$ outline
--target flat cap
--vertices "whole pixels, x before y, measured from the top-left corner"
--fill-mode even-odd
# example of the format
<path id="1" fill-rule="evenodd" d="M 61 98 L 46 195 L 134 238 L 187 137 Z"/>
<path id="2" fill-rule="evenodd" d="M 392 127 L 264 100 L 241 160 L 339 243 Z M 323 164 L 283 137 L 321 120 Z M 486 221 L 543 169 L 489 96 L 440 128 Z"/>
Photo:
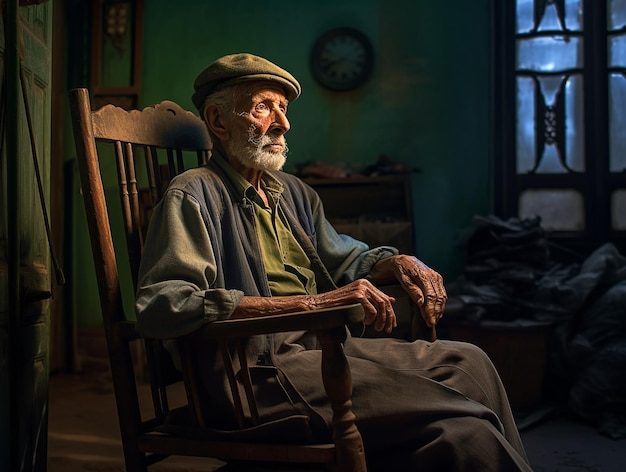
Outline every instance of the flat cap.
<path id="1" fill-rule="evenodd" d="M 222 57 L 213 62 L 198 75 L 194 83 L 194 93 L 192 97 L 193 103 L 200 112 L 208 95 L 212 92 L 224 86 L 240 83 L 245 81 L 262 80 L 274 81 L 282 85 L 285 90 L 286 96 L 289 101 L 295 100 L 301 94 L 301 87 L 298 81 L 288 72 L 264 58 L 246 53 L 239 53 Z"/>

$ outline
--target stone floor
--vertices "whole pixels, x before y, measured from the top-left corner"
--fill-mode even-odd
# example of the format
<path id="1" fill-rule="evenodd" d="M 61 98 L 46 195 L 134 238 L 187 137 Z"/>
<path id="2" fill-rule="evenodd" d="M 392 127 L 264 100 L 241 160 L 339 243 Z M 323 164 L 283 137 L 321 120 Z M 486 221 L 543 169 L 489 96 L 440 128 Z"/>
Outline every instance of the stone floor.
<path id="1" fill-rule="evenodd" d="M 48 463 L 48 472 L 109 471 L 124 471 L 123 459 L 111 382 L 107 374 L 87 375 L 58 373 L 52 375 L 50 381 Z M 537 472 L 619 472 L 626 470 L 626 440 L 616 441 L 600 435 L 591 427 L 574 419 L 552 412 L 527 429 L 522 429 L 522 435 L 533 469 Z M 152 467 L 150 471 L 174 471 L 179 472 L 212 471 L 219 469 L 224 463 L 215 460 L 177 457 L 168 459 Z M 149 396 L 148 390 L 142 387 L 141 395 Z"/>

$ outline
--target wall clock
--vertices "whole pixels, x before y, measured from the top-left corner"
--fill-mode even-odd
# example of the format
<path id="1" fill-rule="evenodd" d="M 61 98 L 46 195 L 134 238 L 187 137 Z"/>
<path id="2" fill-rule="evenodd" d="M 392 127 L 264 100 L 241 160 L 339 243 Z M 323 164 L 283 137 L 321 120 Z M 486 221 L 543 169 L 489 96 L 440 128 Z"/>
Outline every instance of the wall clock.
<path id="1" fill-rule="evenodd" d="M 370 76 L 373 69 L 374 57 L 372 45 L 367 37 L 361 32 L 355 29 L 346 27 L 331 30 L 322 35 L 315 43 L 311 55 L 311 67 L 313 75 L 319 83 L 330 89 L 339 91 L 350 90 L 362 85 Z"/>

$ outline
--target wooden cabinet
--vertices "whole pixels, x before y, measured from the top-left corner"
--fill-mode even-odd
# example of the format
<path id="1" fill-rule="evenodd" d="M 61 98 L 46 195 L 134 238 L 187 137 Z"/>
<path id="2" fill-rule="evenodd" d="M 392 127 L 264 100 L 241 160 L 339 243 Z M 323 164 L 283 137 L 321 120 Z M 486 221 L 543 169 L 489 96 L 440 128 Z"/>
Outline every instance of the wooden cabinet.
<path id="1" fill-rule="evenodd" d="M 340 233 L 347 234 L 365 242 L 372 247 L 383 245 L 397 246 L 401 253 L 415 254 L 415 247 L 410 174 L 374 177 L 354 177 L 335 179 L 309 178 L 302 179 L 317 191 L 323 202 L 327 218 Z"/>

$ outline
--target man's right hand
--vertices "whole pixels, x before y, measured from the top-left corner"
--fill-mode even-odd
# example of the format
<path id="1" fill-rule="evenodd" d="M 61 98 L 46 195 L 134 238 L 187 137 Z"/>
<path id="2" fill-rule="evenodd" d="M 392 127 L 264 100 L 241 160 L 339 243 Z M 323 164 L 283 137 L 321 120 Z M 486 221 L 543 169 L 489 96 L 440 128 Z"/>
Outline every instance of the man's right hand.
<path id="1" fill-rule="evenodd" d="M 268 297 L 250 296 L 244 296 L 231 315 L 232 318 L 242 318 L 262 316 L 308 310 L 327 308 L 343 305 L 358 303 L 364 308 L 364 324 L 373 324 L 375 329 L 389 333 L 397 326 L 396 316 L 392 306 L 395 300 L 378 289 L 366 279 L 360 279 L 332 291 L 314 295 L 303 295 Z"/>
<path id="2" fill-rule="evenodd" d="M 316 308 L 323 308 L 347 304 L 358 303 L 362 305 L 365 315 L 364 320 L 367 325 L 373 324 L 376 331 L 384 331 L 389 334 L 397 325 L 396 315 L 393 309 L 394 298 L 387 295 L 374 286 L 372 283 L 365 279 L 358 279 L 356 281 L 332 291 L 320 294 L 313 297 Z"/>

